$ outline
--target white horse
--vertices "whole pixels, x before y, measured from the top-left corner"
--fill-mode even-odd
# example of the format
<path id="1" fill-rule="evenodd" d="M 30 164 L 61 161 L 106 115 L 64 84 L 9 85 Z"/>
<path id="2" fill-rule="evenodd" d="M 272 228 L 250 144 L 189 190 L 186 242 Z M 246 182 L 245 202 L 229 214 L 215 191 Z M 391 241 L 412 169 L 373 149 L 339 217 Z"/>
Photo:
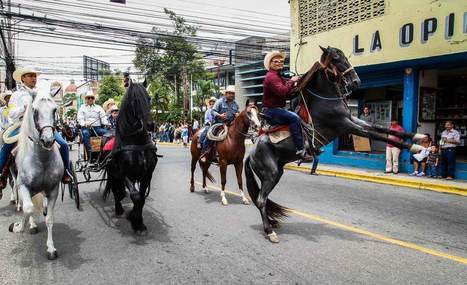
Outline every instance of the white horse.
<path id="1" fill-rule="evenodd" d="M 44 215 L 48 233 L 47 242 L 47 258 L 51 260 L 56 259 L 58 255 L 53 243 L 52 230 L 54 219 L 53 212 L 59 190 L 59 186 L 64 170 L 64 166 L 59 152 L 59 148 L 54 138 L 54 128 L 56 121 L 56 116 L 57 106 L 48 93 L 39 93 L 31 104 L 28 106 L 24 116 L 18 141 L 18 150 L 16 158 L 16 163 L 18 170 L 16 181 L 20 197 L 23 207 L 23 216 L 20 222 L 11 224 L 9 230 L 16 233 L 24 231 L 27 222 L 30 222 L 31 229 L 35 227 L 34 221 L 31 218 L 35 210 L 41 209 Z M 46 198 L 43 205 L 40 198 L 43 194 Z"/>

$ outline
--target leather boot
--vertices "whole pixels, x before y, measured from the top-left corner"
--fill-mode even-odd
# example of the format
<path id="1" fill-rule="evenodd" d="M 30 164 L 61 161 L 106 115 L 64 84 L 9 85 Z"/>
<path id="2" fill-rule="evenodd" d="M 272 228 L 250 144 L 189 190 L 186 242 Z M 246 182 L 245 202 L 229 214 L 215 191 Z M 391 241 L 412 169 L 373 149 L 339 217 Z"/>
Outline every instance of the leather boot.
<path id="1" fill-rule="evenodd" d="M 0 177 L 0 191 L 4 189 L 7 185 L 8 176 L 9 172 L 9 168 L 13 160 L 13 156 L 11 155 L 9 155 L 6 162 L 4 167 L 1 172 Z"/>
<path id="2" fill-rule="evenodd" d="M 302 161 L 307 162 L 313 161 L 314 157 L 308 154 L 305 149 L 301 149 L 303 150 L 298 150 L 296 153 L 296 155 L 300 157 Z"/>

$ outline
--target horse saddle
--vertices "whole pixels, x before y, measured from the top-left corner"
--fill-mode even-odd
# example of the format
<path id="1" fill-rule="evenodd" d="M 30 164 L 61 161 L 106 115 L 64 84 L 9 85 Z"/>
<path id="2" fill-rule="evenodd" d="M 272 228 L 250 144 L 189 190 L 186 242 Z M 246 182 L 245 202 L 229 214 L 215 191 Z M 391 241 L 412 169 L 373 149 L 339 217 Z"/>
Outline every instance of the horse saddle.
<path id="1" fill-rule="evenodd" d="M 288 125 L 273 125 L 268 127 L 262 128 L 259 131 L 259 135 L 265 134 L 269 137 L 271 142 L 274 144 L 278 143 L 286 139 L 291 136 L 290 130 Z M 307 124 L 309 123 L 309 119 L 308 112 L 305 107 L 303 103 L 300 103 L 295 110 L 295 111 L 299 116 L 302 122 L 303 123 Z M 269 116 L 265 116 L 267 121 Z"/>

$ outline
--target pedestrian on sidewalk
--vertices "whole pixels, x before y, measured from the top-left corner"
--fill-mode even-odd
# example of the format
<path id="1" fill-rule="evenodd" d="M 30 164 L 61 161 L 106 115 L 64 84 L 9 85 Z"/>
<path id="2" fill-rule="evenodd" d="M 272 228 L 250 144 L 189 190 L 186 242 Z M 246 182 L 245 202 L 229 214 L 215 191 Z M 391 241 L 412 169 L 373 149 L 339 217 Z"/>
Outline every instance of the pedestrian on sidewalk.
<path id="1" fill-rule="evenodd" d="M 426 175 L 432 177 L 432 178 L 436 178 L 440 177 L 438 169 L 439 167 L 440 158 L 439 149 L 438 145 L 434 144 L 431 147 L 431 148 L 430 152 L 427 158 L 427 164 Z"/>
<path id="2" fill-rule="evenodd" d="M 386 168 L 385 173 L 391 173 L 398 174 L 399 170 L 398 165 L 399 167 L 399 156 L 401 151 L 402 150 L 393 145 L 388 143 L 386 147 Z M 403 132 L 405 131 L 402 126 L 400 126 L 397 120 L 393 119 L 391 121 L 389 129 L 394 131 Z M 402 142 L 401 138 L 395 136 L 389 135 L 388 138 L 397 142 Z"/>
<path id="3" fill-rule="evenodd" d="M 445 129 L 442 133 L 440 142 L 441 150 L 441 155 L 442 159 L 441 164 L 441 169 L 442 177 L 448 179 L 446 180 L 451 180 L 455 178 L 456 156 L 456 147 L 460 142 L 460 133 L 454 129 L 454 124 L 450 121 L 445 122 Z"/>

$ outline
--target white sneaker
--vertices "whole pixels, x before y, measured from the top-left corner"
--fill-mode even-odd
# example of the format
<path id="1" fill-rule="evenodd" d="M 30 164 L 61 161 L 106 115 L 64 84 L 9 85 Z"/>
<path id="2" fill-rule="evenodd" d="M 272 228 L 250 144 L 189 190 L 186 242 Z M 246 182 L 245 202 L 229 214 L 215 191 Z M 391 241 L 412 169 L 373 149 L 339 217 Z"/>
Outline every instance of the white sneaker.
<path id="1" fill-rule="evenodd" d="M 409 176 L 417 176 L 418 175 L 418 171 L 414 171 L 414 172 L 409 174 Z"/>
<path id="2" fill-rule="evenodd" d="M 425 173 L 423 172 L 421 172 L 417 174 L 417 177 L 420 177 L 425 176 Z"/>

